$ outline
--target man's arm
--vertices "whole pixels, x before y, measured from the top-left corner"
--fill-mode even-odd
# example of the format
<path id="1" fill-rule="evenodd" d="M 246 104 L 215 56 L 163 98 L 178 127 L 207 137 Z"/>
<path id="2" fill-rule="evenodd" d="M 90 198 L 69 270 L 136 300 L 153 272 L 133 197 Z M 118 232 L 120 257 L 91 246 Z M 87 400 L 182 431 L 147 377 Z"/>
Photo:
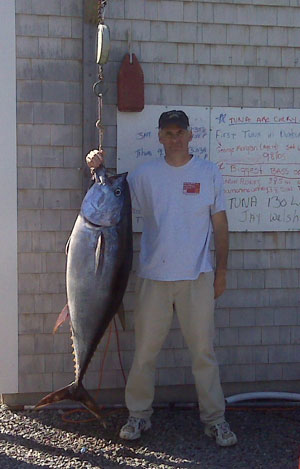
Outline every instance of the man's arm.
<path id="1" fill-rule="evenodd" d="M 212 215 L 212 222 L 214 234 L 214 239 L 216 255 L 216 265 L 214 287 L 215 294 L 215 298 L 218 298 L 225 291 L 226 287 L 226 281 L 227 263 L 229 247 L 229 242 L 228 223 L 226 213 L 225 211 L 221 211 Z"/>

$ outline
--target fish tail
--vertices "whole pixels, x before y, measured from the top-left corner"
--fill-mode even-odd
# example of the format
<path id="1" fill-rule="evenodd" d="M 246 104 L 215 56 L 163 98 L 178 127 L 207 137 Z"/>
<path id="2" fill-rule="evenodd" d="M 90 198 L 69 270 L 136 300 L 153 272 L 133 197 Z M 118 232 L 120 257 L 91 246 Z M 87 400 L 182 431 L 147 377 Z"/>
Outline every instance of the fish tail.
<path id="1" fill-rule="evenodd" d="M 35 409 L 39 409 L 53 403 L 59 402 L 67 399 L 80 402 L 98 419 L 102 418 L 100 409 L 97 403 L 83 386 L 82 383 L 78 383 L 74 382 L 67 386 L 58 390 L 47 395 L 36 404 Z"/>

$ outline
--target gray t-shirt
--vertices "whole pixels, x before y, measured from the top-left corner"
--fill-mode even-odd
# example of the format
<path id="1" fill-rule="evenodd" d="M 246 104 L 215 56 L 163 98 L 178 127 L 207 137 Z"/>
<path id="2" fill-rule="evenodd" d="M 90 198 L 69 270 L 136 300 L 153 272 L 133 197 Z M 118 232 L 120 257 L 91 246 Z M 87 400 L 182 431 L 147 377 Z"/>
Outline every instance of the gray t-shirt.
<path id="1" fill-rule="evenodd" d="M 193 156 L 187 164 L 177 167 L 169 165 L 164 158 L 158 158 L 142 164 L 129 175 L 128 180 L 130 186 L 133 209 L 140 212 L 144 219 L 144 226 L 142 235 L 138 274 L 142 278 L 164 281 L 189 280 L 198 278 L 200 272 L 208 272 L 213 270 L 210 251 L 210 241 L 212 230 L 211 215 L 226 209 L 223 186 L 223 179 L 217 167 L 214 163 Z"/>

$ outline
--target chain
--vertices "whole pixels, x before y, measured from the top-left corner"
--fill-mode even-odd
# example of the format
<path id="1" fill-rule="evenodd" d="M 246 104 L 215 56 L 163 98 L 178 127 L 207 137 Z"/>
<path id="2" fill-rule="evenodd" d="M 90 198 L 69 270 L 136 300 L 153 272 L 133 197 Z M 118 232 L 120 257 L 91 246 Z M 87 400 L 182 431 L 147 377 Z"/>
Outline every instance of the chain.
<path id="1" fill-rule="evenodd" d="M 102 117 L 103 99 L 101 91 L 100 93 L 96 92 L 96 93 L 98 97 L 98 119 L 95 124 L 97 129 L 99 133 L 98 142 L 99 149 L 102 149 L 103 133 Z M 98 85 L 103 82 L 104 78 L 103 72 L 103 68 L 100 64 L 99 67 L 98 75 L 99 81 L 94 85 Z"/>

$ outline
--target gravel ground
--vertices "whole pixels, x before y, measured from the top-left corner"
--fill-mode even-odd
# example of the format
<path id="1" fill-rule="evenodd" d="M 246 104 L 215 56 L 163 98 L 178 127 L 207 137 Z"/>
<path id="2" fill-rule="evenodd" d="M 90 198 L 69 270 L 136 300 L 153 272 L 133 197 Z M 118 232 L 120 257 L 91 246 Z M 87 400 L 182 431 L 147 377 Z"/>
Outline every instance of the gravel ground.
<path id="1" fill-rule="evenodd" d="M 234 448 L 220 448 L 203 434 L 196 409 L 156 409 L 152 420 L 153 426 L 139 441 L 127 442 L 120 439 L 117 434 L 127 415 L 125 409 L 114 410 L 105 416 L 107 427 L 105 428 L 96 421 L 87 423 L 67 423 L 62 421 L 62 410 L 24 411 L 11 411 L 5 406 L 0 406 L 0 469 L 15 468 L 21 469 L 40 468 L 64 468 L 111 469 L 119 467 L 124 468 L 173 469 L 178 468 L 221 469 L 225 468 L 236 469 L 298 469 L 300 434 L 300 408 L 273 411 L 252 409 L 227 411 L 227 419 L 238 436 L 239 442 Z M 77 414 L 81 418 L 86 418 L 87 414 Z"/>

